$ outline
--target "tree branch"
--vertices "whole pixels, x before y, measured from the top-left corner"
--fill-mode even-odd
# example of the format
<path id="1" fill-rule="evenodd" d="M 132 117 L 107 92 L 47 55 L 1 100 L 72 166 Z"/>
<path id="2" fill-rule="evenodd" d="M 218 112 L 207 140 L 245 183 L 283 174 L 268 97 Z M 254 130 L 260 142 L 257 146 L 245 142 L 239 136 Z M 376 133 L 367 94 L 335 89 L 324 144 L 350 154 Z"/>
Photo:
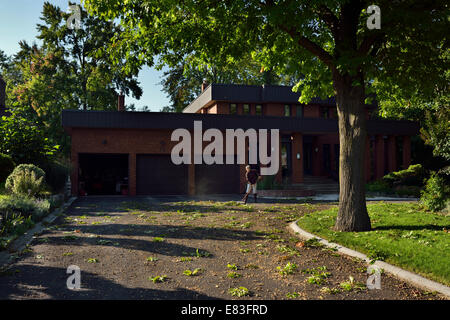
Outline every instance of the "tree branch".
<path id="1" fill-rule="evenodd" d="M 367 36 L 363 39 L 358 49 L 358 55 L 363 56 L 367 55 L 370 51 L 375 45 L 378 45 L 384 41 L 384 34 L 382 33 L 376 33 Z"/>
<path id="2" fill-rule="evenodd" d="M 280 26 L 280 28 L 289 34 L 293 39 L 297 41 L 298 45 L 299 45 L 310 52 L 314 55 L 318 57 L 323 63 L 332 69 L 334 69 L 333 59 L 332 56 L 321 47 L 315 43 L 292 28 L 288 28 L 284 26 Z"/>

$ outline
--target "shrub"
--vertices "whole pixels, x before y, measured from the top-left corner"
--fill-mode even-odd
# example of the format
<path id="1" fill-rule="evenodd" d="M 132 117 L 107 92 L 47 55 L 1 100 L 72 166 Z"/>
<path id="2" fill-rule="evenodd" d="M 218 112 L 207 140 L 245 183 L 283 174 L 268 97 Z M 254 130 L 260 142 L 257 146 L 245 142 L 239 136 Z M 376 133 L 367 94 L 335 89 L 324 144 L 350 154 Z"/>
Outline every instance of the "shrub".
<path id="1" fill-rule="evenodd" d="M 7 196 L 0 198 L 0 212 L 4 218 L 7 216 L 11 216 L 17 214 L 19 214 L 25 217 L 32 217 L 34 221 L 38 221 L 50 211 L 50 202 L 47 200 L 39 200 L 31 198 L 24 196 L 19 196 L 16 195 L 12 196 Z"/>
<path id="2" fill-rule="evenodd" d="M 270 175 L 272 176 L 263 176 L 261 181 L 258 182 L 258 189 L 261 190 L 275 190 L 282 189 L 283 187 L 283 185 L 279 184 L 275 179 L 275 175 Z"/>
<path id="3" fill-rule="evenodd" d="M 388 183 L 382 180 L 379 180 L 371 182 L 367 184 L 366 185 L 366 190 L 369 192 L 375 192 L 388 193 L 392 193 L 392 190 Z"/>
<path id="4" fill-rule="evenodd" d="M 391 187 L 398 185 L 419 186 L 419 187 L 423 186 L 424 182 L 423 182 L 426 177 L 426 171 L 420 163 L 415 165 L 409 165 L 408 169 L 390 173 L 382 178 L 382 181 L 389 185 Z"/>
<path id="5" fill-rule="evenodd" d="M 421 189 L 421 187 L 415 186 L 397 186 L 396 188 L 395 186 L 395 191 L 398 195 L 403 196 L 409 196 L 420 197 Z"/>
<path id="6" fill-rule="evenodd" d="M 49 162 L 41 165 L 41 167 L 45 173 L 45 178 L 46 182 L 53 192 L 57 193 L 61 191 L 65 186 L 69 172 L 69 167 L 57 161 Z"/>
<path id="7" fill-rule="evenodd" d="M 18 214 L 13 214 L 3 217 L 0 226 L 0 236 L 4 236 L 6 235 L 13 234 L 20 235 L 24 233 L 35 224 L 32 220 L 31 217 L 26 218 Z M 0 249 L 3 249 L 7 243 L 0 243 Z"/>
<path id="8" fill-rule="evenodd" d="M 10 192 L 17 195 L 23 195 L 34 196 L 41 192 L 44 188 L 45 176 L 45 172 L 37 166 L 30 164 L 21 164 L 15 168 L 6 181 L 5 188 Z"/>
<path id="9" fill-rule="evenodd" d="M 442 210 L 446 207 L 446 203 L 449 199 L 450 193 L 450 188 L 446 183 L 444 178 L 433 172 L 428 180 L 427 180 L 425 188 L 421 193 L 421 197 L 420 202 L 426 209 L 434 212 Z"/>
<path id="10" fill-rule="evenodd" d="M 274 183 L 274 180 L 275 176 L 263 176 L 263 177 L 258 183 L 258 189 L 262 190 L 266 190 L 271 189 Z"/>
<path id="11" fill-rule="evenodd" d="M 6 179 L 11 173 L 14 170 L 15 164 L 11 157 L 7 155 L 0 153 L 0 184 L 4 182 Z"/>

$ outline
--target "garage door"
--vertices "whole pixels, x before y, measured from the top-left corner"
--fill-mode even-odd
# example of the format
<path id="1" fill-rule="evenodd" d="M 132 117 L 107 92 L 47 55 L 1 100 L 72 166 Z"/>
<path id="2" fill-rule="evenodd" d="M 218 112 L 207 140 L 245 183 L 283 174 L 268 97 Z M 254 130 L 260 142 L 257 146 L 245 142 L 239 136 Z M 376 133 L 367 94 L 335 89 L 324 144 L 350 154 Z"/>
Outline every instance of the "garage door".
<path id="1" fill-rule="evenodd" d="M 239 165 L 233 164 L 235 165 L 209 165 L 204 164 L 195 166 L 195 178 L 196 194 L 228 194 L 239 193 Z"/>
<path id="2" fill-rule="evenodd" d="M 150 195 L 154 194 L 165 195 L 188 194 L 188 165 L 176 165 L 172 163 L 170 155 L 137 155 L 136 161 L 137 187 L 137 195 Z"/>

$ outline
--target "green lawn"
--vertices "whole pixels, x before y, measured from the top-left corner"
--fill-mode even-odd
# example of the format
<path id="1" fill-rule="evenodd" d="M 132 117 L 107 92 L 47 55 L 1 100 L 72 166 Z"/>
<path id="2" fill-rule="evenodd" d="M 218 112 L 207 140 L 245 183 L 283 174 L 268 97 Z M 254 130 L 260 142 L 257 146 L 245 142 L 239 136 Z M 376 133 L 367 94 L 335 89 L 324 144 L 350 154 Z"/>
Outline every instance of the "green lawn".
<path id="1" fill-rule="evenodd" d="M 304 215 L 297 223 L 300 227 L 325 239 L 362 252 L 374 259 L 378 259 L 417 273 L 450 286 L 450 215 L 440 215 L 422 211 L 416 203 L 388 203 L 380 202 L 367 205 L 372 224 L 373 231 L 367 232 L 337 232 L 333 230 L 337 212 L 336 208 Z"/>

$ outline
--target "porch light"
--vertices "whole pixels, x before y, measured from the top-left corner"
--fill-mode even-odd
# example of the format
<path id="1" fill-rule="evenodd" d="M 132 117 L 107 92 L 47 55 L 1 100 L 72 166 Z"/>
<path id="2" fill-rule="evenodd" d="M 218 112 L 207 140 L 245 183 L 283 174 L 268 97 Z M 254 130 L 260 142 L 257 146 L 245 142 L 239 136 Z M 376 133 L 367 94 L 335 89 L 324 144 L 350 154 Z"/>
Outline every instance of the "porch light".
<path id="1" fill-rule="evenodd" d="M 301 157 L 299 152 L 298 154 L 297 152 L 296 157 L 299 161 Z"/>

